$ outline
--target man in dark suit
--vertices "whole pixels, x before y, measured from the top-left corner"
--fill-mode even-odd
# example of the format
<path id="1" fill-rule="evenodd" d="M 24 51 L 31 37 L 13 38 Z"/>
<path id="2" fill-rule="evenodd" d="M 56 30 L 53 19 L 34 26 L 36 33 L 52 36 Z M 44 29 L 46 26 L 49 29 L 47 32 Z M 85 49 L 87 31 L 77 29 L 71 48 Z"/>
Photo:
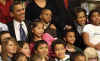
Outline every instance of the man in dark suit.
<path id="1" fill-rule="evenodd" d="M 30 35 L 30 31 L 29 33 L 30 29 L 29 31 L 30 26 L 29 28 L 29 23 L 25 21 L 25 9 L 24 5 L 20 2 L 14 2 L 12 6 L 10 7 L 11 15 L 11 17 L 12 15 L 14 19 L 13 20 L 13 21 L 8 23 L 7 26 L 8 24 L 8 29 L 12 36 L 16 38 L 18 42 L 19 41 L 21 40 L 28 41 L 29 38 L 28 38 Z"/>

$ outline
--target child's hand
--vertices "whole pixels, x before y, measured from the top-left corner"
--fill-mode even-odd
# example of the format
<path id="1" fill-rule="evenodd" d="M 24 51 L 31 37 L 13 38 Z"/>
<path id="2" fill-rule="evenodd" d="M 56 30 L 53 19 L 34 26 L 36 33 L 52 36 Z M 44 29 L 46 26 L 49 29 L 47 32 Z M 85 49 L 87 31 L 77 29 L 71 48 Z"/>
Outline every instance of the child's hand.
<path id="1" fill-rule="evenodd" d="M 53 24 L 51 24 L 50 27 L 51 29 L 56 30 L 56 26 Z"/>
<path id="2" fill-rule="evenodd" d="M 72 26 L 68 25 L 65 25 L 64 29 L 68 30 L 72 29 Z"/>

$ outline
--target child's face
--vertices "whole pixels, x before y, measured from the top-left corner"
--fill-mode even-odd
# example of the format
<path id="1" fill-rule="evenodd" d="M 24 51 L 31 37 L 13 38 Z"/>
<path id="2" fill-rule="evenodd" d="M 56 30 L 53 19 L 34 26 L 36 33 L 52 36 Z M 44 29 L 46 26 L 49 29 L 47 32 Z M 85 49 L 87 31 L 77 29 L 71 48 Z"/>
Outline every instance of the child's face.
<path id="1" fill-rule="evenodd" d="M 41 56 L 46 57 L 48 54 L 48 45 L 46 44 L 40 44 L 37 49 L 36 53 L 40 55 Z"/>
<path id="2" fill-rule="evenodd" d="M 98 12 L 94 12 L 93 14 L 92 12 L 91 19 L 93 24 L 95 25 L 99 25 L 100 23 L 100 14 Z"/>
<path id="3" fill-rule="evenodd" d="M 76 19 L 78 24 L 81 25 L 85 25 L 86 23 L 86 16 L 84 12 L 81 12 L 77 13 L 77 19 Z"/>
<path id="4" fill-rule="evenodd" d="M 75 32 L 67 32 L 65 39 L 68 43 L 73 44 L 74 44 L 76 39 L 75 36 Z"/>
<path id="5" fill-rule="evenodd" d="M 86 61 L 86 60 L 85 56 L 80 56 L 76 57 L 74 61 Z"/>
<path id="6" fill-rule="evenodd" d="M 41 23 L 39 23 L 39 25 L 38 23 L 36 27 L 32 29 L 33 34 L 38 37 L 41 37 L 44 32 L 44 25 Z"/>
<path id="7" fill-rule="evenodd" d="M 98 61 L 98 58 L 88 58 L 88 61 Z"/>
<path id="8" fill-rule="evenodd" d="M 65 54 L 66 50 L 63 44 L 56 44 L 55 47 L 55 53 L 57 58 L 61 59 L 65 58 Z"/>
<path id="9" fill-rule="evenodd" d="M 42 13 L 40 16 L 40 17 L 45 23 L 49 23 L 51 21 L 52 17 L 52 12 L 49 10 L 47 10 L 43 12 Z"/>
<path id="10" fill-rule="evenodd" d="M 20 52 L 22 52 L 25 56 L 30 57 L 31 52 L 30 51 L 29 44 L 25 43 L 23 47 L 23 49 L 22 47 Z"/>
<path id="11" fill-rule="evenodd" d="M 6 46 L 6 47 L 8 54 L 15 54 L 17 50 L 17 46 L 13 41 L 9 41 L 7 45 Z"/>

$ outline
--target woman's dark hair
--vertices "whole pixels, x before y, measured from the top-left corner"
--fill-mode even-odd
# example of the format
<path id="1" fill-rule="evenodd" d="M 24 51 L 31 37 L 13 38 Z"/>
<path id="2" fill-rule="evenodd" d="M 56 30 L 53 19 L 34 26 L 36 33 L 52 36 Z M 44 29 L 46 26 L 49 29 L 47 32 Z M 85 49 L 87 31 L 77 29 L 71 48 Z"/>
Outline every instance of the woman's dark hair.
<path id="1" fill-rule="evenodd" d="M 90 12 L 88 18 L 91 23 L 92 21 L 91 16 L 92 16 L 94 12 L 98 12 L 100 15 L 100 10 L 99 9 L 95 9 L 91 11 Z"/>
<path id="2" fill-rule="evenodd" d="M 74 13 L 75 17 L 73 18 L 76 19 L 77 18 L 77 14 L 81 12 L 84 12 L 86 17 L 86 10 L 80 7 L 76 7 L 78 8 L 75 8 Z"/>
<path id="3" fill-rule="evenodd" d="M 47 45 L 49 44 L 45 41 L 43 40 L 39 40 L 35 43 L 34 48 L 35 52 L 41 44 L 47 44 Z"/>
<path id="4" fill-rule="evenodd" d="M 53 42 L 51 46 L 53 51 L 55 51 L 55 47 L 57 44 L 61 44 L 65 46 L 63 47 L 66 47 L 66 45 L 65 41 L 61 39 L 58 39 L 54 41 Z"/>
<path id="5" fill-rule="evenodd" d="M 75 59 L 79 56 L 84 56 L 85 57 L 84 53 L 82 52 L 75 52 L 71 54 L 70 57 L 70 61 L 75 61 Z"/>

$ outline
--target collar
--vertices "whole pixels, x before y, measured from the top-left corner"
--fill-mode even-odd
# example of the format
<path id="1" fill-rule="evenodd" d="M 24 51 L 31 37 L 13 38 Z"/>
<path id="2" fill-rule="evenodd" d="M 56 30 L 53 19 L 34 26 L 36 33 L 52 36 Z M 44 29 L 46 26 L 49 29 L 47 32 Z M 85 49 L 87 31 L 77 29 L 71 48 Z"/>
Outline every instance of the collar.
<path id="1" fill-rule="evenodd" d="M 24 24 L 24 21 L 21 22 L 21 23 L 14 19 L 14 23 L 18 28 L 20 24 Z"/>
<path id="2" fill-rule="evenodd" d="M 44 28 L 45 30 L 49 25 L 51 23 L 47 23 L 47 24 L 43 22 Z"/>
<path id="3" fill-rule="evenodd" d="M 55 61 L 65 61 L 71 57 L 69 55 L 65 55 L 65 58 L 59 60 L 56 58 L 55 57 Z"/>

